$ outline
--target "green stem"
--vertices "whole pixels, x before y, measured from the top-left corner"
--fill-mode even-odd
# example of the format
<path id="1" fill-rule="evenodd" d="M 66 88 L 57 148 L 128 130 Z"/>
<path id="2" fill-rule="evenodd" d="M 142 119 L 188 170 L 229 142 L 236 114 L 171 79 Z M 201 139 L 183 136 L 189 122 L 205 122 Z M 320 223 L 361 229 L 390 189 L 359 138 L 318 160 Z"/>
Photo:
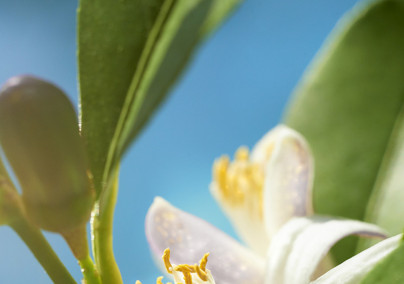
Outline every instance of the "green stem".
<path id="1" fill-rule="evenodd" d="M 118 190 L 118 174 L 119 170 L 117 168 L 112 186 L 104 191 L 96 205 L 93 211 L 91 222 L 92 232 L 92 236 L 93 252 L 96 263 L 97 270 L 99 271 L 101 277 L 102 283 L 108 283 L 121 284 L 123 283 L 122 278 L 113 253 L 113 239 L 112 235 L 113 231 L 113 220 L 114 210 L 116 202 Z"/>
<path id="2" fill-rule="evenodd" d="M 79 260 L 79 264 L 81 268 L 84 278 L 84 283 L 87 284 L 101 284 L 101 280 L 99 275 L 91 258 L 88 254 L 87 257 L 81 260 Z"/>
<path id="3" fill-rule="evenodd" d="M 42 233 L 38 228 L 29 223 L 23 218 L 18 218 L 11 223 L 10 226 L 21 238 L 25 243 L 45 270 L 54 283 L 69 284 L 76 284 L 76 282 L 65 267 L 51 247 Z"/>
<path id="4" fill-rule="evenodd" d="M 89 252 L 86 226 L 87 225 L 83 224 L 70 231 L 60 232 L 71 249 L 72 252 L 78 261 L 79 265 L 80 265 L 84 280 L 83 283 L 86 284 L 101 284 L 101 279 L 91 258 Z"/>

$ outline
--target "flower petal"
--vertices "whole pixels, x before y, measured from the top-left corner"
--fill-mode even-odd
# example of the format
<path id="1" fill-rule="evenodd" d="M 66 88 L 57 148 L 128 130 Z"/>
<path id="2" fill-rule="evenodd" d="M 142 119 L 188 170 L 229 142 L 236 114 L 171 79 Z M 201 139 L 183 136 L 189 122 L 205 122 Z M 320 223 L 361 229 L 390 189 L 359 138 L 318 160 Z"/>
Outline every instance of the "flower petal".
<path id="1" fill-rule="evenodd" d="M 272 138 L 274 134 L 270 133 L 268 137 L 264 137 L 261 142 L 257 146 L 257 152 L 252 153 L 254 158 L 258 159 L 263 147 L 263 142 L 270 143 L 274 139 L 274 144 L 272 153 L 266 168 L 266 175 L 264 189 L 264 206 L 263 210 L 264 214 L 264 220 L 267 232 L 270 238 L 289 220 L 293 217 L 311 215 L 313 211 L 311 202 L 312 198 L 312 184 L 314 169 L 314 164 L 311 152 L 307 143 L 303 137 L 295 131 L 285 126 L 281 125 L 273 130 L 276 135 L 276 139 Z"/>
<path id="2" fill-rule="evenodd" d="M 311 192 L 313 169 L 313 160 L 309 149 L 303 137 L 295 131 L 281 124 L 267 133 L 254 147 L 249 158 L 248 149 L 240 148 L 236 153 L 234 160 L 231 164 L 228 157 L 221 157 L 215 161 L 213 173 L 213 181 L 210 188 L 212 194 L 230 220 L 243 241 L 258 254 L 265 256 L 271 236 L 288 220 L 294 216 L 304 216 L 312 213 L 311 198 Z"/>
<path id="3" fill-rule="evenodd" d="M 171 259 L 173 263 L 196 263 L 206 252 L 210 252 L 209 260 L 207 267 L 211 272 L 217 283 L 226 284 L 259 284 L 263 283 L 264 275 L 264 260 L 221 231 L 203 220 L 178 209 L 174 207 L 161 198 L 157 197 L 154 201 L 149 210 L 146 217 L 146 234 L 152 253 L 158 260 L 168 246 L 171 251 Z M 158 262 L 162 267 L 161 258 Z"/>
<path id="4" fill-rule="evenodd" d="M 332 284 L 336 283 L 345 284 L 355 284 L 360 282 L 373 267 L 395 249 L 399 246 L 402 235 L 398 235 L 382 241 L 368 249 L 358 254 L 344 262 L 320 277 L 315 281 L 310 283 L 317 284 Z"/>
<path id="5" fill-rule="evenodd" d="M 354 234 L 373 237 L 385 237 L 384 231 L 375 225 L 353 220 L 339 220 L 323 217 L 316 216 L 311 218 L 294 218 L 285 225 L 272 240 L 268 254 L 266 284 L 305 284 L 309 283 L 312 276 L 321 261 L 326 255 L 329 249 L 337 242 L 341 239 L 349 235 Z"/>
<path id="6" fill-rule="evenodd" d="M 213 182 L 210 189 L 212 195 L 218 203 L 232 224 L 234 229 L 243 242 L 255 252 L 262 257 L 265 257 L 265 254 L 268 248 L 269 240 L 268 236 L 266 232 L 262 217 L 256 216 L 256 214 L 250 214 L 253 212 L 248 208 L 253 207 L 257 208 L 259 205 L 251 199 L 241 206 L 236 207 L 225 202 L 222 196 L 216 185 Z"/>

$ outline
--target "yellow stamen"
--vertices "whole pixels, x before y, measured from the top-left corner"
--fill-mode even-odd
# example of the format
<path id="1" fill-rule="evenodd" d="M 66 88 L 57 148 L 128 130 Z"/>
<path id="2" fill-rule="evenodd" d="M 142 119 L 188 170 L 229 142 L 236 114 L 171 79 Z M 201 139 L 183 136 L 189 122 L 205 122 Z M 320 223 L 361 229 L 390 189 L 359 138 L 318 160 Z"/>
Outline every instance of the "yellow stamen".
<path id="1" fill-rule="evenodd" d="M 186 264 L 180 264 L 173 269 L 176 271 L 178 271 L 182 273 L 184 277 L 185 283 L 186 284 L 192 284 L 192 280 L 191 273 L 195 273 L 196 272 L 194 266 L 193 266 Z"/>
<path id="2" fill-rule="evenodd" d="M 249 151 L 247 147 L 243 146 L 242 146 L 238 148 L 235 154 L 235 160 L 238 161 L 248 161 L 249 157 Z"/>
<path id="3" fill-rule="evenodd" d="M 138 279 L 135 284 L 142 284 Z"/>
<path id="4" fill-rule="evenodd" d="M 166 248 L 163 253 L 163 256 L 162 256 L 166 270 L 168 273 L 172 273 L 172 266 L 169 259 L 170 259 L 170 249 L 168 248 Z"/>
<path id="5" fill-rule="evenodd" d="M 176 271 L 183 272 L 181 273 L 188 272 L 194 273 L 196 272 L 194 267 L 193 265 L 183 264 L 179 264 L 181 265 L 177 265 L 174 269 Z"/>
<path id="6" fill-rule="evenodd" d="M 208 274 L 206 268 L 207 261 L 208 259 L 209 253 L 206 253 L 202 258 L 199 265 L 195 264 L 193 265 L 185 264 L 175 265 L 173 266 L 170 261 L 170 249 L 168 248 L 164 250 L 163 257 L 162 256 L 167 272 L 172 273 L 174 271 L 182 273 L 184 277 L 185 284 L 192 284 L 192 277 L 191 273 L 195 273 L 200 279 L 204 281 L 208 281 Z M 158 277 L 156 284 L 163 284 L 162 281 L 163 277 Z M 135 284 L 141 284 L 140 282 Z M 170 282 L 166 284 L 171 284 Z"/>
<path id="7" fill-rule="evenodd" d="M 183 272 L 185 283 L 186 284 L 192 284 L 192 280 L 191 273 L 189 272 Z"/>
<path id="8" fill-rule="evenodd" d="M 199 266 L 202 271 L 206 272 L 206 266 L 208 259 L 209 253 L 206 253 L 201 260 Z"/>
<path id="9" fill-rule="evenodd" d="M 257 214 L 261 219 L 262 215 L 262 197 L 264 181 L 264 167 L 260 164 L 250 161 L 249 152 L 246 147 L 240 147 L 235 154 L 234 161 L 231 162 L 227 156 L 223 156 L 215 161 L 213 168 L 213 179 L 225 202 L 234 207 L 241 206 L 247 206 L 251 212 L 258 212 L 253 214 Z M 269 147 L 266 155 L 270 156 L 272 152 L 273 147 Z"/>
<path id="10" fill-rule="evenodd" d="M 200 268 L 200 266 L 196 265 L 194 266 L 197 274 L 201 280 L 206 281 L 208 280 L 207 273 Z"/>
<path id="11" fill-rule="evenodd" d="M 216 182 L 220 188 L 223 192 L 226 192 L 228 188 L 227 181 L 227 173 L 230 162 L 229 157 L 225 156 L 221 157 L 215 161 L 213 169 L 213 177 Z"/>

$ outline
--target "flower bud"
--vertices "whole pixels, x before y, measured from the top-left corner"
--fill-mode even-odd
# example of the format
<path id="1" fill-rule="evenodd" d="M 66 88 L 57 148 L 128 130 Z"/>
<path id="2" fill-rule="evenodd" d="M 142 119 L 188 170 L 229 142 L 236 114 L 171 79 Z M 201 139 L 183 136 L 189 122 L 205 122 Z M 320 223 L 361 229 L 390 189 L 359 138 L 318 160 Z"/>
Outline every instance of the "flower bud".
<path id="1" fill-rule="evenodd" d="M 94 199 L 94 192 L 88 170 L 88 162 L 83 142 L 79 132 L 75 110 L 66 96 L 60 89 L 50 83 L 31 76 L 18 76 L 8 80 L 0 91 L 0 143 L 22 190 L 22 200 L 28 218 L 42 228 L 50 231 L 59 232 L 70 231 L 88 222 Z"/>

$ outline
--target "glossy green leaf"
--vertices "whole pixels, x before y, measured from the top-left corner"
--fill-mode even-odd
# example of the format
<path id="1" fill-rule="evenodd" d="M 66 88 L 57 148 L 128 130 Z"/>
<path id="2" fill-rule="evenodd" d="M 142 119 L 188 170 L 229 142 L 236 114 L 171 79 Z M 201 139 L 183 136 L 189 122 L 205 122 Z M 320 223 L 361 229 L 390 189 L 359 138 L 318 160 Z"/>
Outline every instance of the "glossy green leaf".
<path id="1" fill-rule="evenodd" d="M 404 261 L 404 244 L 401 244 L 398 248 L 391 253 L 376 266 L 365 278 L 361 283 L 364 284 L 385 284 L 400 283 L 404 283 L 404 271 L 403 267 Z"/>
<path id="2" fill-rule="evenodd" d="M 402 144 L 401 135 L 397 135 L 403 120 L 402 111 L 404 104 L 404 1 L 379 1 L 346 17 L 307 73 L 298 87 L 286 113 L 285 120 L 288 125 L 302 133 L 307 139 L 313 150 L 316 166 L 314 186 L 314 204 L 316 212 L 375 222 L 381 225 L 391 221 L 390 229 L 400 230 L 404 223 L 401 218 L 389 219 L 396 214 L 403 217 L 404 209 L 400 202 L 380 202 L 387 192 L 392 196 L 388 198 L 403 200 L 404 194 L 403 174 L 400 178 L 400 182 L 394 182 L 399 189 L 394 191 L 385 186 L 385 182 L 391 172 L 391 164 L 397 162 L 397 152 Z M 333 252 L 339 252 L 336 256 L 339 261 L 353 254 L 356 242 L 352 241 L 341 245 Z M 390 213 L 382 215 L 389 221 L 379 221 L 380 213 L 387 208 Z"/>
<path id="3" fill-rule="evenodd" d="M 217 26 L 226 15 L 241 0 L 155 0 L 113 1 L 103 0 L 97 1 L 81 0 L 78 16 L 79 70 L 81 105 L 81 118 L 82 132 L 86 140 L 97 191 L 100 193 L 102 181 L 107 182 L 122 155 L 144 126 L 176 81 L 199 43 L 211 30 Z"/>
<path id="4" fill-rule="evenodd" d="M 78 58 L 80 93 L 80 117 L 82 134 L 86 139 L 92 172 L 95 179 L 97 192 L 99 192 L 101 180 L 107 154 L 124 101 L 128 89 L 148 35 L 158 14 L 160 7 L 164 0 L 136 1 L 115 1 L 103 0 L 99 1 L 81 0 L 78 12 Z"/>

